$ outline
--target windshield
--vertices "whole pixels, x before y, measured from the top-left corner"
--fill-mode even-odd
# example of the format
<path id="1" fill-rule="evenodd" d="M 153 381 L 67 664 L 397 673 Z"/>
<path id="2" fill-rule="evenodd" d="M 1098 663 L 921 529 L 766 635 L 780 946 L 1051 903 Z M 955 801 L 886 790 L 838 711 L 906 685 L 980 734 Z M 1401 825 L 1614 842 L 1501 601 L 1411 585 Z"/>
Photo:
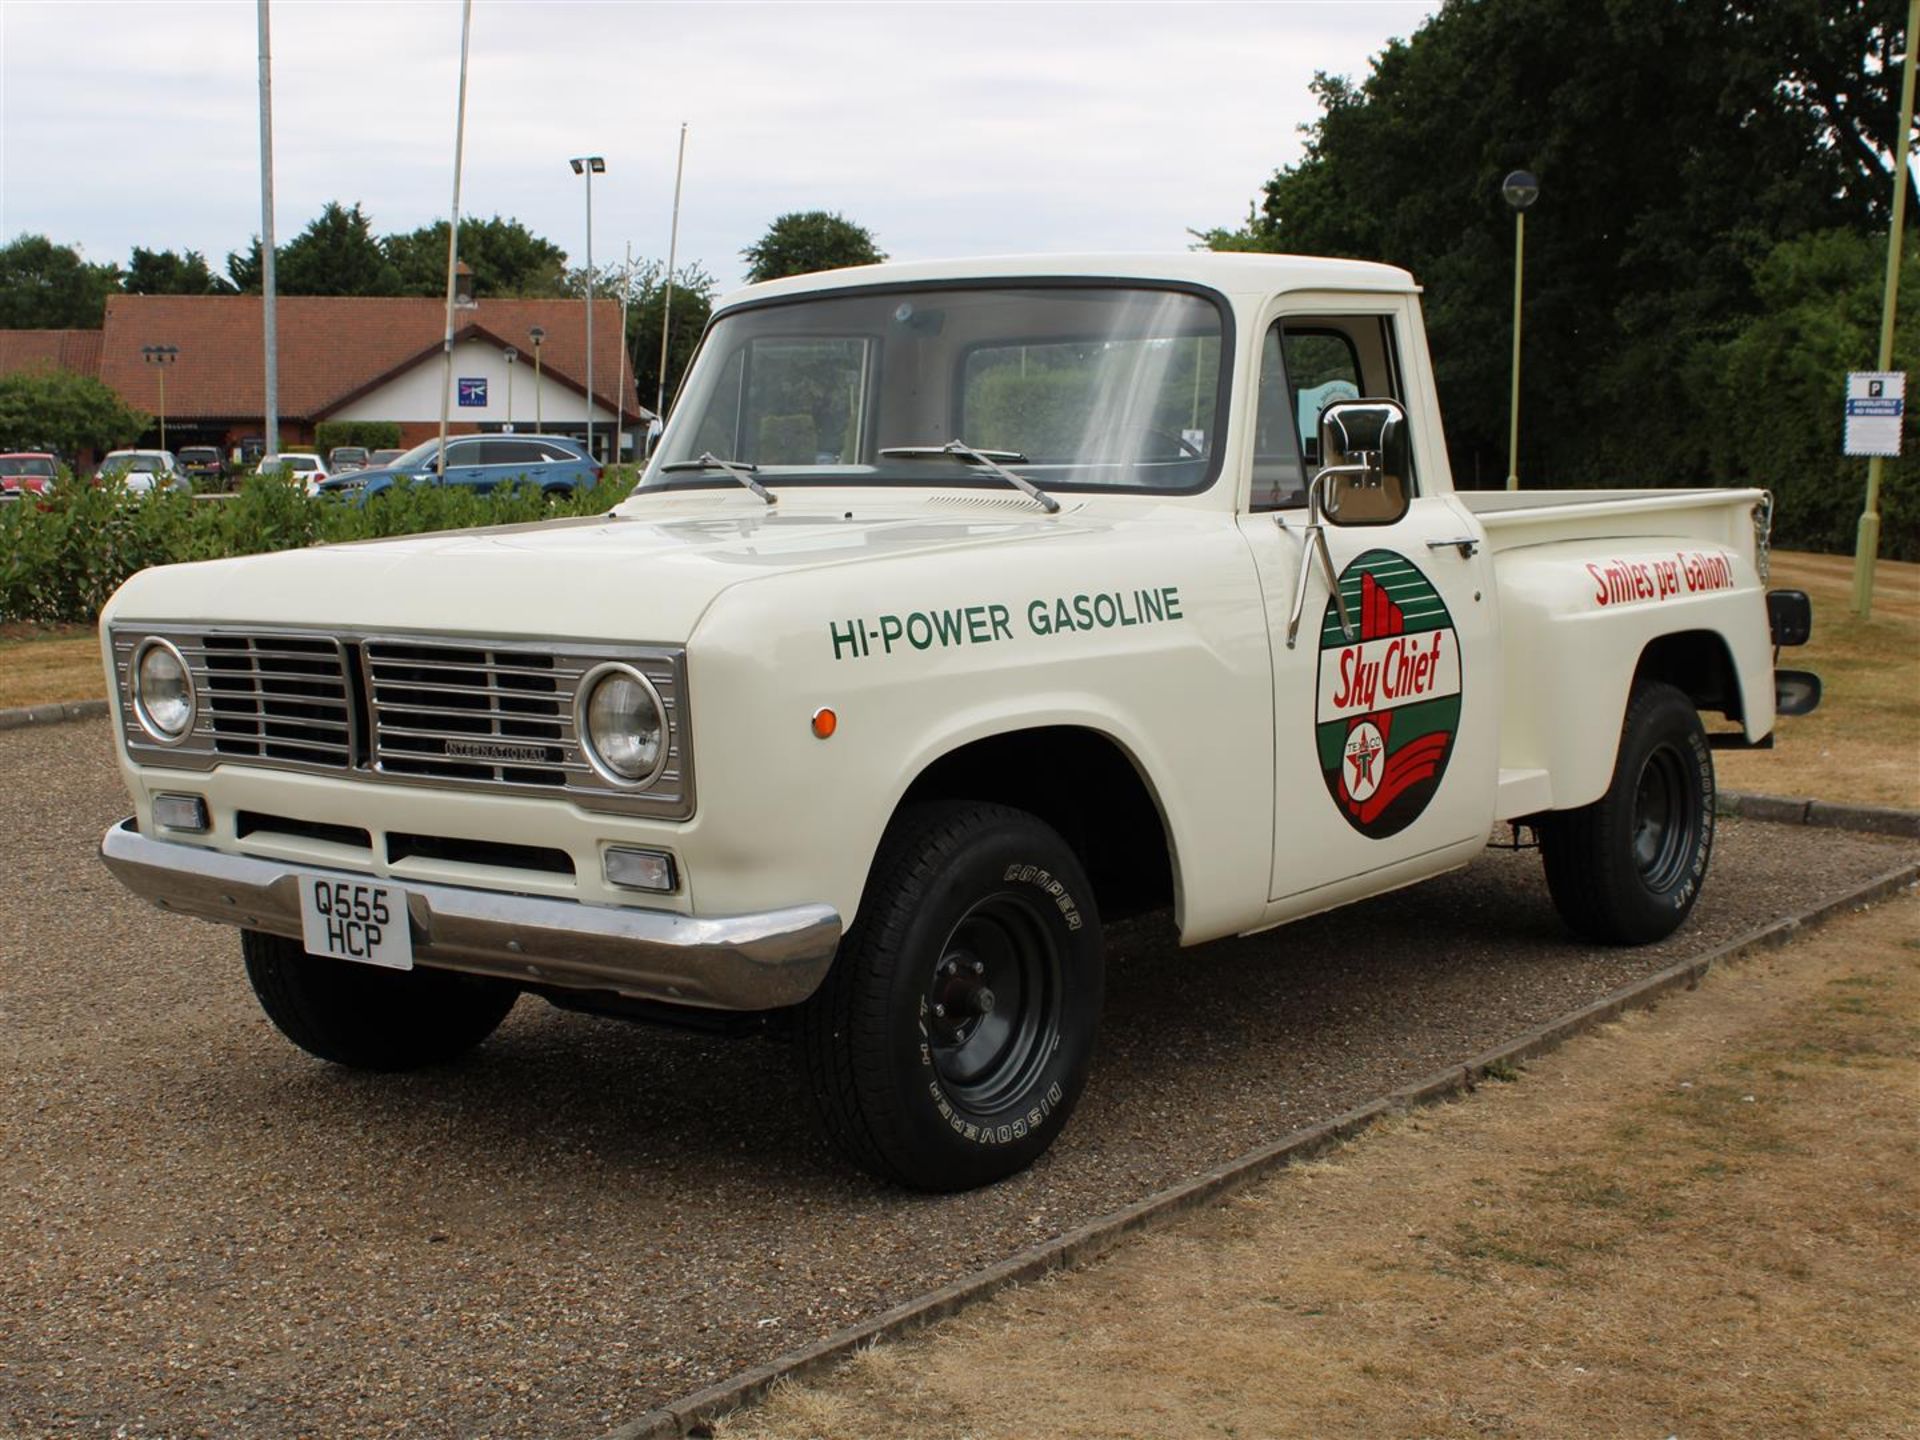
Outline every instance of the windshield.
<path id="1" fill-rule="evenodd" d="M 718 318 L 702 348 L 647 477 L 648 486 L 731 485 L 736 481 L 711 469 L 662 473 L 705 455 L 754 465 L 763 484 L 1004 485 L 959 454 L 926 453 L 957 439 L 1022 473 L 1046 489 L 1178 492 L 1205 488 L 1216 474 L 1224 413 L 1222 306 L 1186 290 L 1055 284 L 860 290 L 743 309 Z"/>
<path id="2" fill-rule="evenodd" d="M 436 456 L 440 441 L 435 437 L 408 450 L 388 462 L 390 468 L 399 469 L 420 469 L 425 467 L 430 459 Z"/>
<path id="3" fill-rule="evenodd" d="M 56 474 L 55 467 L 52 461 L 44 458 L 20 458 L 0 461 L 0 472 L 9 475 L 54 478 Z"/>

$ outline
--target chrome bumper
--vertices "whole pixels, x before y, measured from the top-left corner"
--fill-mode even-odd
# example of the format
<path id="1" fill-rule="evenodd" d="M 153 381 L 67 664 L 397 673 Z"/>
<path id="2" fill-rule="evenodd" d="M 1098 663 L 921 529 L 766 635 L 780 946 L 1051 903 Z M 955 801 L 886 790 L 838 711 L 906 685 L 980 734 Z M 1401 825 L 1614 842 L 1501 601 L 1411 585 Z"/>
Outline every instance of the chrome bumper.
<path id="1" fill-rule="evenodd" d="M 797 1003 L 810 995 L 827 972 L 842 933 L 839 915 L 828 905 L 806 905 L 755 914 L 706 918 L 407 881 L 392 881 L 408 894 L 414 956 L 421 965 L 542 985 L 597 990 L 664 1002 L 730 1010 L 770 1009 Z M 320 870 L 143 837 L 131 817 L 108 830 L 101 845 L 102 861 L 122 884 L 165 910 L 299 939 L 303 933 L 297 875 Z"/>

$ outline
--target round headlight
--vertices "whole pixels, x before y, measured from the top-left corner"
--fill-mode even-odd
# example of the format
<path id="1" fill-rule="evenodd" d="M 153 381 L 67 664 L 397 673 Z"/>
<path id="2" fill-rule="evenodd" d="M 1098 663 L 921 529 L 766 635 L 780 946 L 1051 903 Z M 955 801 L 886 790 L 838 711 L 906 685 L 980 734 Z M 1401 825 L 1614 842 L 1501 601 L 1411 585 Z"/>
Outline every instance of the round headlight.
<path id="1" fill-rule="evenodd" d="M 145 641 L 134 661 L 133 699 L 136 716 L 142 727 L 157 740 L 170 745 L 181 741 L 191 728 L 195 717 L 196 701 L 191 677 L 183 658 L 170 642 L 158 638 Z"/>
<path id="2" fill-rule="evenodd" d="M 657 691 L 646 677 L 629 666 L 609 664 L 592 671 L 582 683 L 576 721 L 590 759 L 603 777 L 621 786 L 638 786 L 652 781 L 663 766 L 667 749 L 666 719 Z"/>

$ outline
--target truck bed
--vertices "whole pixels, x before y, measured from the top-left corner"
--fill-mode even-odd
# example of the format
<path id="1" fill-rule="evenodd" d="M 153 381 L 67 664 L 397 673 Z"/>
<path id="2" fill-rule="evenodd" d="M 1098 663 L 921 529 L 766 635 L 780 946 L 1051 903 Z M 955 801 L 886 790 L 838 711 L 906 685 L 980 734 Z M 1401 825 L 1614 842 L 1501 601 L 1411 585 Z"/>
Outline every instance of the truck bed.
<path id="1" fill-rule="evenodd" d="M 1752 558 L 1755 546 L 1754 507 L 1768 502 L 1768 491 L 1744 487 L 1721 489 L 1619 489 L 1459 491 L 1456 498 L 1484 525 L 1493 552 L 1567 541 L 1640 537 L 1666 537 L 1723 543 Z"/>

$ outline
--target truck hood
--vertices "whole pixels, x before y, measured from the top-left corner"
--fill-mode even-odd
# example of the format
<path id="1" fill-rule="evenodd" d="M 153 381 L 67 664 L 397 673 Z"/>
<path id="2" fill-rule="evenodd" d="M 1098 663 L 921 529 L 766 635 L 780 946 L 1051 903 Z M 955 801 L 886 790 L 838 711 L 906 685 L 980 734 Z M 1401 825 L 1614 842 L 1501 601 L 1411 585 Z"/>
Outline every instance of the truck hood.
<path id="1" fill-rule="evenodd" d="M 151 569 L 132 577 L 113 598 L 105 619 L 296 626 L 357 631 L 399 630 L 674 643 L 686 640 L 713 599 L 731 586 L 789 572 L 978 546 L 1023 543 L 1105 528 L 1074 507 L 1055 517 L 962 502 L 951 509 L 874 507 L 868 515 L 838 507 L 768 509 L 745 496 L 751 507 L 709 501 L 699 509 L 430 534 Z"/>

